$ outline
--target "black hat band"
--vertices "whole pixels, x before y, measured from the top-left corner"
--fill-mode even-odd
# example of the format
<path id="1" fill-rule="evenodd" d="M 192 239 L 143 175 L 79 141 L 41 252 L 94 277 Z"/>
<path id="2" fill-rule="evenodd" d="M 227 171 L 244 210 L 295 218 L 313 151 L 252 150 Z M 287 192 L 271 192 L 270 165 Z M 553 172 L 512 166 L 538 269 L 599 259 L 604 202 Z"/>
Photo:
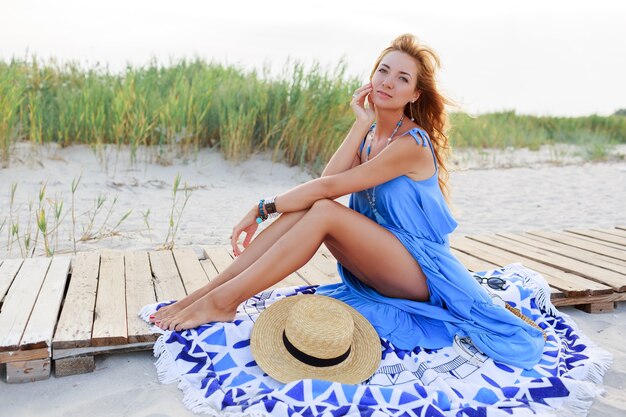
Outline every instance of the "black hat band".
<path id="1" fill-rule="evenodd" d="M 285 331 L 283 331 L 283 342 L 288 352 L 294 357 L 300 361 L 308 365 L 318 367 L 327 367 L 339 364 L 345 360 L 349 355 L 351 351 L 351 345 L 345 353 L 339 356 L 334 358 L 324 359 L 315 357 L 307 354 L 303 352 L 293 345 L 289 340 L 286 335 Z"/>

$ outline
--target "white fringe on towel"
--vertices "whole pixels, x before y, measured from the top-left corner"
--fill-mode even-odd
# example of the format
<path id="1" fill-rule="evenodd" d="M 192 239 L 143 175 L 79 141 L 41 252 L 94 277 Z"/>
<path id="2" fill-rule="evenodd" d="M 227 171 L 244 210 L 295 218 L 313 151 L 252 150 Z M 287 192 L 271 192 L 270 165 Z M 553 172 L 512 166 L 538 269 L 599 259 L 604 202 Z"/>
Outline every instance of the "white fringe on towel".
<path id="1" fill-rule="evenodd" d="M 575 321 L 567 314 L 557 310 L 550 300 L 551 291 L 547 282 L 542 275 L 535 271 L 525 267 L 520 263 L 513 263 L 502 268 L 508 272 L 513 272 L 524 278 L 524 285 L 535 290 L 534 295 L 538 308 L 555 317 L 565 317 L 569 319 L 568 324 L 575 330 L 581 341 L 588 348 L 585 352 L 589 357 L 588 363 L 581 371 L 580 380 L 575 380 L 564 378 L 564 382 L 571 394 L 565 402 L 562 409 L 555 411 L 554 415 L 565 417 L 577 416 L 586 417 L 595 397 L 604 393 L 604 389 L 601 385 L 605 372 L 612 366 L 613 358 L 611 353 L 596 344 L 580 331 Z"/>
<path id="2" fill-rule="evenodd" d="M 551 291 L 549 285 L 542 275 L 533 270 L 526 268 L 520 263 L 514 263 L 504 266 L 502 269 L 506 272 L 514 273 L 523 278 L 524 286 L 534 290 L 534 295 L 536 302 L 538 308 L 553 316 L 559 316 L 560 312 L 556 308 L 551 301 Z"/>

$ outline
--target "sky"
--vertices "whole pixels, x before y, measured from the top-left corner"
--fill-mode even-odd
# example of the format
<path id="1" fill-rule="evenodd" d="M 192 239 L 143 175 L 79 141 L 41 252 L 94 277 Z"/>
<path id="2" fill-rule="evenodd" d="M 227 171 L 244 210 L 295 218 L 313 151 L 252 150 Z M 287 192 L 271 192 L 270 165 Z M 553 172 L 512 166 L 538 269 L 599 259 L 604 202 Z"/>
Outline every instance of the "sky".
<path id="1" fill-rule="evenodd" d="M 246 69 L 260 69 L 265 65 L 278 72 L 289 59 L 310 63 L 317 62 L 330 70 L 343 58 L 349 74 L 365 81 L 379 53 L 399 34 L 411 32 L 438 53 L 443 63 L 438 82 L 442 92 L 458 104 L 456 109 L 474 114 L 512 110 L 520 114 L 575 116 L 594 114 L 609 115 L 626 105 L 626 2 L 618 0 L 526 0 L 519 2 L 496 0 L 395 0 L 322 0 L 303 2 L 295 0 L 237 1 L 185 0 L 109 0 L 105 1 L 49 0 L 0 0 L 0 59 L 23 58 L 33 55 L 45 59 L 52 57 L 62 62 L 77 61 L 89 66 L 99 63 L 117 72 L 129 64 L 140 66 L 154 58 L 165 64 L 181 58 L 200 58 L 239 66 Z"/>

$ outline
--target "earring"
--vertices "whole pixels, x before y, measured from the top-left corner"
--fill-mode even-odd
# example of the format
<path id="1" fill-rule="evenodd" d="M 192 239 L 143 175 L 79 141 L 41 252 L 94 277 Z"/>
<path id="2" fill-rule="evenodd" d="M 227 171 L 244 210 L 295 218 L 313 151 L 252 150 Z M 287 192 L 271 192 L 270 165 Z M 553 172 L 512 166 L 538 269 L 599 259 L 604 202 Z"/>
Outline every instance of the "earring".
<path id="1" fill-rule="evenodd" d="M 413 106 L 411 105 L 415 102 L 413 101 L 411 101 L 409 105 L 410 113 L 410 117 L 411 121 L 414 121 L 413 110 Z"/>

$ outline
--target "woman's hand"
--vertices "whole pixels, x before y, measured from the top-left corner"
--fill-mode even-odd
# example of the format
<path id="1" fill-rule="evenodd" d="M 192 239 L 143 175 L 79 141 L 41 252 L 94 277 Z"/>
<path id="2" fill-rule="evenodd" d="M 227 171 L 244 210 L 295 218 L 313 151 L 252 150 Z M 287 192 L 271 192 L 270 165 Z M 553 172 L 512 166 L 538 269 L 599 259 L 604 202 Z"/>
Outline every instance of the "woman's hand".
<path id="1" fill-rule="evenodd" d="M 256 206 L 251 210 L 250 210 L 234 228 L 231 237 L 231 242 L 233 253 L 235 257 L 239 256 L 242 252 L 239 248 L 238 243 L 238 239 L 242 232 L 246 233 L 243 243 L 244 249 L 247 248 L 258 228 L 258 224 L 256 220 L 258 213 L 258 207 Z"/>
<path id="2" fill-rule="evenodd" d="M 375 120 L 375 116 L 374 105 L 370 94 L 373 90 L 371 83 L 367 83 L 354 92 L 350 105 L 354 112 L 357 120 L 370 124 Z M 369 106 L 365 107 L 365 102 L 367 100 Z"/>

